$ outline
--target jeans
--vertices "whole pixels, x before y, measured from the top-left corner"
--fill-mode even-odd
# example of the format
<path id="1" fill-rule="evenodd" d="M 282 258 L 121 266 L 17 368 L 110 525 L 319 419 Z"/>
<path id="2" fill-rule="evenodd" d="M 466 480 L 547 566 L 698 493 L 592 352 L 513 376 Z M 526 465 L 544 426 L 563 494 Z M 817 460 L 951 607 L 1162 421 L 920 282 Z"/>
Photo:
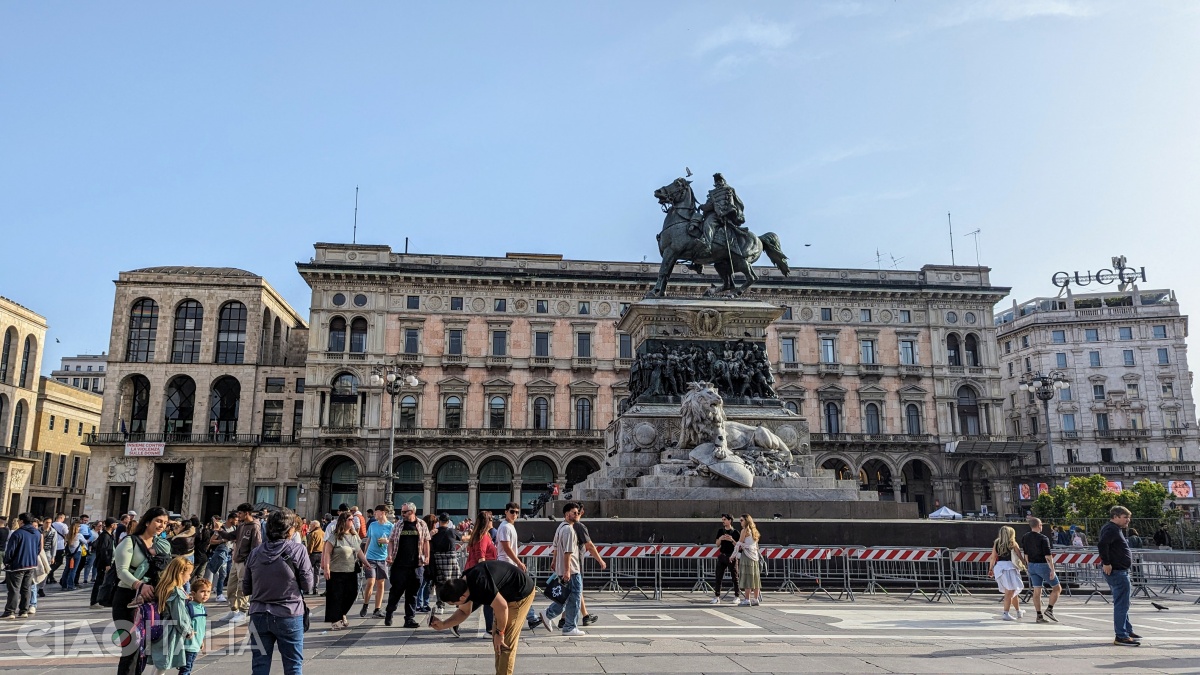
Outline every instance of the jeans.
<path id="1" fill-rule="evenodd" d="M 36 598 L 36 591 L 32 587 L 32 581 L 35 570 L 34 568 L 18 570 L 8 570 L 6 576 L 7 596 L 4 613 L 10 615 L 27 612 L 32 605 L 30 600 L 31 592 Z"/>
<path id="2" fill-rule="evenodd" d="M 179 669 L 179 675 L 189 675 L 192 673 L 196 659 L 199 652 L 185 651 L 185 666 Z"/>
<path id="3" fill-rule="evenodd" d="M 65 566 L 61 573 L 60 586 L 65 590 L 75 590 L 76 586 L 76 576 L 81 560 L 81 551 L 77 550 L 73 552 L 68 551 L 65 556 Z"/>
<path id="4" fill-rule="evenodd" d="M 37 583 L 31 584 L 30 605 L 31 608 L 36 608 L 38 603 L 38 593 L 39 587 Z"/>
<path id="5" fill-rule="evenodd" d="M 416 602 L 418 608 L 423 608 L 429 606 L 429 600 L 432 584 L 429 580 L 422 583 L 422 584 L 418 592 Z"/>
<path id="6" fill-rule="evenodd" d="M 546 611 L 546 617 L 551 620 L 562 614 L 564 619 L 563 632 L 567 633 L 575 630 L 580 619 L 580 612 L 583 586 L 581 574 L 575 572 L 567 583 L 568 594 L 564 604 L 553 602 Z"/>
<path id="7" fill-rule="evenodd" d="M 208 571 L 213 574 L 213 593 L 218 596 L 223 594 L 229 570 L 229 550 L 221 547 L 209 560 L 207 566 Z"/>
<path id="8" fill-rule="evenodd" d="M 269 675 L 271 668 L 271 662 L 276 644 L 278 645 L 285 675 L 301 675 L 303 665 L 303 616 L 287 617 L 280 617 L 264 612 L 250 614 L 252 627 L 258 638 L 252 642 L 252 675 Z"/>
<path id="9" fill-rule="evenodd" d="M 1105 579 L 1111 591 L 1114 614 L 1114 627 L 1116 638 L 1128 638 L 1133 631 L 1129 618 L 1129 612 L 1131 593 L 1131 586 L 1127 570 L 1113 570 L 1111 574 L 1105 575 Z"/>
<path id="10" fill-rule="evenodd" d="M 94 566 L 96 558 L 95 554 L 89 550 L 89 555 L 85 556 L 82 562 L 83 563 L 76 576 L 76 583 L 87 583 L 93 580 L 94 576 Z"/>

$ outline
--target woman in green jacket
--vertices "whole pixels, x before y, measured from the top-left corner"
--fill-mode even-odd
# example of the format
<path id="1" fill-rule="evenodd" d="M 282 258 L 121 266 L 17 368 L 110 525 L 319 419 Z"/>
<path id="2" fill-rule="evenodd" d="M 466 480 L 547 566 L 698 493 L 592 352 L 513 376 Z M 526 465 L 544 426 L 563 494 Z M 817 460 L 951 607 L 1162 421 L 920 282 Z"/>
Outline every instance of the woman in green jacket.
<path id="1" fill-rule="evenodd" d="M 128 536 L 124 537 L 117 546 L 113 563 L 119 582 L 113 594 L 112 616 L 118 632 L 114 639 L 122 639 L 132 635 L 133 622 L 140 602 L 152 602 L 155 597 L 154 585 L 161 570 L 154 569 L 151 558 L 170 555 L 170 543 L 159 536 L 166 528 L 168 517 L 166 509 L 159 507 L 149 508 Z M 123 649 L 118 666 L 118 675 L 137 675 L 138 649 Z M 134 599 L 141 599 L 137 604 Z"/>

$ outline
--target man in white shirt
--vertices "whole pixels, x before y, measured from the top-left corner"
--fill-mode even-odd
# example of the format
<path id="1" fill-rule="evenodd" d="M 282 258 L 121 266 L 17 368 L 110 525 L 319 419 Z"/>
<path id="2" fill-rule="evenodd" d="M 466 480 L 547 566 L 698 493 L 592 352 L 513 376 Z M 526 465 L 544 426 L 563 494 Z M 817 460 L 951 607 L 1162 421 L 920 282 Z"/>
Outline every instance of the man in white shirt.
<path id="1" fill-rule="evenodd" d="M 520 517 L 520 505 L 516 502 L 509 502 L 506 507 L 504 518 L 497 529 L 496 542 L 498 552 L 497 559 L 517 566 L 523 571 L 527 571 L 527 567 L 519 557 L 519 541 L 514 522 Z"/>
<path id="2" fill-rule="evenodd" d="M 563 636 L 574 637 L 587 635 L 576 626 L 580 620 L 580 613 L 582 593 L 582 580 L 578 550 L 579 545 L 574 525 L 578 520 L 581 509 L 580 504 L 568 501 L 563 508 L 564 521 L 559 526 L 554 537 L 554 573 L 562 580 L 567 592 L 564 602 L 553 602 L 541 615 L 542 623 L 548 632 L 552 631 L 551 621 L 560 614 L 564 615 Z"/>
<path id="3" fill-rule="evenodd" d="M 56 533 L 53 550 L 53 560 L 50 573 L 44 584 L 48 585 L 56 583 L 54 576 L 56 571 L 60 568 L 64 561 L 65 555 L 65 544 L 69 529 L 65 522 L 66 515 L 62 513 L 58 513 L 51 525 L 52 530 Z"/>

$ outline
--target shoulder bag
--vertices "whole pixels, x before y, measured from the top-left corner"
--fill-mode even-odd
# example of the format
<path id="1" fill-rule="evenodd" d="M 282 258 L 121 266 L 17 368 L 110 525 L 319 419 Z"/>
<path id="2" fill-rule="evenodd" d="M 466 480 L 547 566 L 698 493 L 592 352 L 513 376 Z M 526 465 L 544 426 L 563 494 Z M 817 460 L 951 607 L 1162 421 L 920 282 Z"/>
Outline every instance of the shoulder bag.
<path id="1" fill-rule="evenodd" d="M 310 628 L 310 609 L 303 597 L 303 589 L 300 588 L 298 570 L 295 562 L 292 560 L 290 555 L 285 553 L 282 558 L 292 571 L 297 586 L 301 593 L 301 597 L 303 608 L 303 631 L 308 632 Z"/>
<path id="2" fill-rule="evenodd" d="M 556 574 L 548 578 L 543 589 L 543 595 L 551 601 L 555 603 L 564 604 L 568 595 L 569 591 L 566 584 L 561 577 Z"/>

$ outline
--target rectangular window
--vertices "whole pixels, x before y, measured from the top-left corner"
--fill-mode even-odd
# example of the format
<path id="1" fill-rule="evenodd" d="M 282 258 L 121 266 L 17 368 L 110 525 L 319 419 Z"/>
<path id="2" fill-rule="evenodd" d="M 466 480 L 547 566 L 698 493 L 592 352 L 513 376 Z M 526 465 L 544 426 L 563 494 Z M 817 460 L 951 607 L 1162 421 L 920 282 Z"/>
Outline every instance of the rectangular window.
<path id="1" fill-rule="evenodd" d="M 1170 363 L 1169 356 L 1169 350 L 1166 348 L 1157 348 L 1157 359 L 1159 365 L 1167 365 Z"/>
<path id="2" fill-rule="evenodd" d="M 1134 450 L 1134 456 L 1136 461 L 1145 461 L 1147 457 L 1145 448 L 1137 447 Z"/>
<path id="3" fill-rule="evenodd" d="M 57 472 L 56 479 L 56 486 L 62 487 L 64 482 L 66 463 L 66 454 L 58 456 Z"/>
<path id="4" fill-rule="evenodd" d="M 75 371 L 77 371 L 77 372 L 82 370 L 82 368 L 80 365 L 76 365 L 75 367 Z"/>
<path id="5" fill-rule="evenodd" d="M 507 331 L 503 330 L 497 330 L 492 332 L 492 349 L 491 354 L 494 356 L 507 356 Z"/>
<path id="6" fill-rule="evenodd" d="M 292 434 L 293 438 L 299 438 L 302 430 L 303 424 L 302 420 L 303 416 L 303 411 L 304 403 L 300 399 L 294 402 L 292 429 Z"/>
<path id="7" fill-rule="evenodd" d="M 821 338 L 820 342 L 821 352 L 821 363 L 838 363 L 835 338 Z"/>
<path id="8" fill-rule="evenodd" d="M 1062 430 L 1066 432 L 1072 432 L 1076 431 L 1076 424 L 1075 415 L 1072 413 L 1068 413 L 1061 416 L 1062 422 Z"/>
<path id="9" fill-rule="evenodd" d="M 78 388 L 80 387 L 80 378 L 76 377 L 77 378 L 72 378 L 72 386 Z"/>
<path id="10" fill-rule="evenodd" d="M 1113 463 L 1113 448 L 1100 448 L 1101 462 L 1106 463 Z"/>
<path id="11" fill-rule="evenodd" d="M 1098 329 L 1085 329 L 1085 340 L 1088 342 L 1099 342 L 1099 333 Z"/>
<path id="12" fill-rule="evenodd" d="M 1136 383 L 1126 383 L 1126 396 L 1130 398 L 1140 398 L 1139 385 Z"/>
<path id="13" fill-rule="evenodd" d="M 1078 454 L 1078 450 L 1068 448 L 1066 451 L 1067 459 L 1067 463 L 1072 464 L 1079 462 Z"/>
<path id="14" fill-rule="evenodd" d="M 93 366 L 90 366 L 90 365 L 86 367 L 86 371 L 88 372 L 92 372 L 93 370 Z"/>
<path id="15" fill-rule="evenodd" d="M 1008 374 L 1010 377 L 1014 375 L 1014 363 L 1010 361 L 1007 365 L 1008 370 Z"/>
<path id="16" fill-rule="evenodd" d="M 1164 411 L 1164 426 L 1171 429 L 1175 429 L 1179 428 L 1179 414 L 1175 411 Z"/>
<path id="17" fill-rule="evenodd" d="M 1027 397 L 1027 403 L 1031 405 L 1035 403 L 1035 394 L 1031 391 L 1026 393 Z"/>
<path id="18" fill-rule="evenodd" d="M 404 354 L 419 354 L 419 330 L 415 328 L 406 328 L 404 332 Z"/>
<path id="19" fill-rule="evenodd" d="M 1021 337 L 1021 344 L 1022 348 L 1027 348 L 1030 346 L 1029 335 L 1025 335 Z"/>
<path id="20" fill-rule="evenodd" d="M 1035 436 L 1039 434 L 1039 419 L 1035 416 L 1030 416 L 1030 433 Z"/>
<path id="21" fill-rule="evenodd" d="M 795 338 L 791 337 L 781 338 L 780 344 L 781 348 L 781 360 L 785 363 L 796 363 Z"/>
<path id="22" fill-rule="evenodd" d="M 450 311 L 463 311 L 463 297 L 450 297 Z"/>
<path id="23" fill-rule="evenodd" d="M 1105 388 L 1103 384 L 1094 384 L 1093 387 L 1093 400 L 1104 400 L 1106 397 Z"/>
<path id="24" fill-rule="evenodd" d="M 1052 342 L 1056 344 L 1064 344 L 1066 341 L 1065 330 L 1053 330 L 1052 333 Z"/>
<path id="25" fill-rule="evenodd" d="M 630 303 L 626 302 L 621 302 L 619 308 L 620 312 L 620 316 L 624 316 L 630 307 Z"/>
<path id="26" fill-rule="evenodd" d="M 899 317 L 900 323 L 911 323 L 911 310 L 899 310 Z"/>
<path id="27" fill-rule="evenodd" d="M 276 494 L 277 487 L 273 486 L 256 486 L 254 490 L 254 501 L 271 504 L 275 504 Z"/>
<path id="28" fill-rule="evenodd" d="M 92 378 L 92 390 L 96 392 L 101 392 L 101 378 Z"/>
<path id="29" fill-rule="evenodd" d="M 1119 340 L 1132 340 L 1133 338 L 1132 327 L 1119 327 Z"/>
<path id="30" fill-rule="evenodd" d="M 872 314 L 871 309 L 860 309 L 860 322 L 871 322 Z"/>
<path id="31" fill-rule="evenodd" d="M 1168 381 L 1166 382 L 1162 382 L 1161 387 L 1163 397 L 1173 397 L 1174 395 L 1173 382 Z"/>
<path id="32" fill-rule="evenodd" d="M 1065 353 L 1055 353 L 1056 367 L 1061 368 L 1067 368 L 1067 357 Z"/>
<path id="33" fill-rule="evenodd" d="M 1021 419 L 1012 419 L 1013 433 L 1014 436 L 1019 436 L 1023 435 Z"/>
<path id="34" fill-rule="evenodd" d="M 550 357 L 550 332 L 539 331 L 534 333 L 534 357 Z"/>
<path id="35" fill-rule="evenodd" d="M 1032 372 L 1031 361 L 1031 357 L 1024 357 L 1024 368 L 1025 372 Z"/>
<path id="36" fill-rule="evenodd" d="M 820 311 L 821 321 L 833 321 L 832 308 L 821 308 Z"/>
<path id="37" fill-rule="evenodd" d="M 1095 413 L 1096 430 L 1105 431 L 1109 430 L 1109 418 L 1108 413 Z"/>
<path id="38" fill-rule="evenodd" d="M 581 332 L 577 334 L 577 356 L 580 358 L 591 358 L 591 338 L 592 336 L 590 332 Z"/>
<path id="39" fill-rule="evenodd" d="M 908 365 L 917 365 L 919 362 L 917 346 L 916 342 L 912 340 L 902 340 L 899 342 L 900 348 L 900 354 L 901 364 Z"/>
<path id="40" fill-rule="evenodd" d="M 1092 367 L 1100 367 L 1101 364 L 1100 353 L 1099 351 L 1089 351 L 1089 365 Z"/>
<path id="41" fill-rule="evenodd" d="M 1182 447 L 1168 447 L 1167 452 L 1167 459 L 1171 462 L 1180 462 L 1183 458 Z"/>
<path id="42" fill-rule="evenodd" d="M 265 400 L 264 405 L 262 432 L 264 441 L 273 441 L 278 442 L 282 436 L 282 430 L 283 410 L 284 402 L 281 400 Z"/>
<path id="43" fill-rule="evenodd" d="M 783 320 L 793 320 L 792 308 L 789 306 L 783 306 L 783 314 L 781 318 Z"/>
<path id="44" fill-rule="evenodd" d="M 49 485 L 50 474 L 54 455 L 51 453 L 45 453 L 42 464 L 41 481 L 41 485 Z"/>
<path id="45" fill-rule="evenodd" d="M 1069 401 L 1073 400 L 1072 390 L 1069 386 L 1059 390 L 1059 401 Z"/>
<path id="46" fill-rule="evenodd" d="M 865 364 L 873 364 L 877 363 L 876 356 L 875 341 L 870 339 L 862 339 L 860 342 L 860 363 Z"/>
<path id="47" fill-rule="evenodd" d="M 91 379 L 86 377 L 82 379 L 82 389 L 86 391 L 90 391 L 90 385 Z"/>
<path id="48" fill-rule="evenodd" d="M 590 302 L 584 301 L 580 301 L 578 304 L 578 315 L 590 315 Z"/>
<path id="49" fill-rule="evenodd" d="M 284 393 L 286 380 L 281 377 L 267 377 L 265 388 L 266 393 Z"/>
<path id="50" fill-rule="evenodd" d="M 548 300 L 536 300 L 536 313 L 543 314 L 548 313 Z"/>
<path id="51" fill-rule="evenodd" d="M 1122 350 L 1123 362 L 1125 366 L 1134 366 L 1134 350 Z"/>
<path id="52" fill-rule="evenodd" d="M 81 457 L 75 455 L 72 460 L 72 467 L 70 485 L 71 489 L 77 488 L 80 469 L 81 467 Z"/>
<path id="53" fill-rule="evenodd" d="M 419 296 L 414 295 L 410 295 L 406 297 L 406 308 L 410 310 L 419 310 Z"/>
<path id="54" fill-rule="evenodd" d="M 295 393 L 304 393 L 305 389 L 305 378 L 297 378 L 295 385 Z"/>
<path id="55" fill-rule="evenodd" d="M 66 434 L 69 433 L 70 421 L 69 419 L 64 419 L 63 431 L 65 435 Z"/>
<path id="56" fill-rule="evenodd" d="M 632 359 L 632 340 L 630 335 L 626 334 L 621 334 L 619 337 L 619 358 L 626 359 Z"/>
<path id="57" fill-rule="evenodd" d="M 294 486 L 286 486 L 285 490 L 286 490 L 285 504 L 286 508 L 295 510 L 297 508 L 298 496 L 299 487 L 292 485 Z"/>
<path id="58" fill-rule="evenodd" d="M 77 435 L 78 437 L 82 437 L 83 429 L 83 424 L 81 421 L 77 426 Z"/>
<path id="59" fill-rule="evenodd" d="M 450 329 L 448 332 L 448 338 L 447 353 L 450 355 L 462 355 L 463 351 L 463 329 Z"/>
<path id="60" fill-rule="evenodd" d="M 1158 339 L 1165 339 L 1167 336 L 1166 325 L 1153 325 L 1152 328 L 1152 332 L 1153 338 Z"/>
<path id="61" fill-rule="evenodd" d="M 494 312 L 506 312 L 506 299 L 500 298 L 494 300 Z"/>
<path id="62" fill-rule="evenodd" d="M 1007 354 L 1011 354 L 1012 350 L 1012 340 L 1007 340 L 1009 341 L 1005 341 L 1004 345 L 1005 353 Z"/>
<path id="63" fill-rule="evenodd" d="M 55 421 L 55 416 L 50 414 L 49 419 L 49 423 L 48 427 L 49 431 L 54 429 Z"/>

